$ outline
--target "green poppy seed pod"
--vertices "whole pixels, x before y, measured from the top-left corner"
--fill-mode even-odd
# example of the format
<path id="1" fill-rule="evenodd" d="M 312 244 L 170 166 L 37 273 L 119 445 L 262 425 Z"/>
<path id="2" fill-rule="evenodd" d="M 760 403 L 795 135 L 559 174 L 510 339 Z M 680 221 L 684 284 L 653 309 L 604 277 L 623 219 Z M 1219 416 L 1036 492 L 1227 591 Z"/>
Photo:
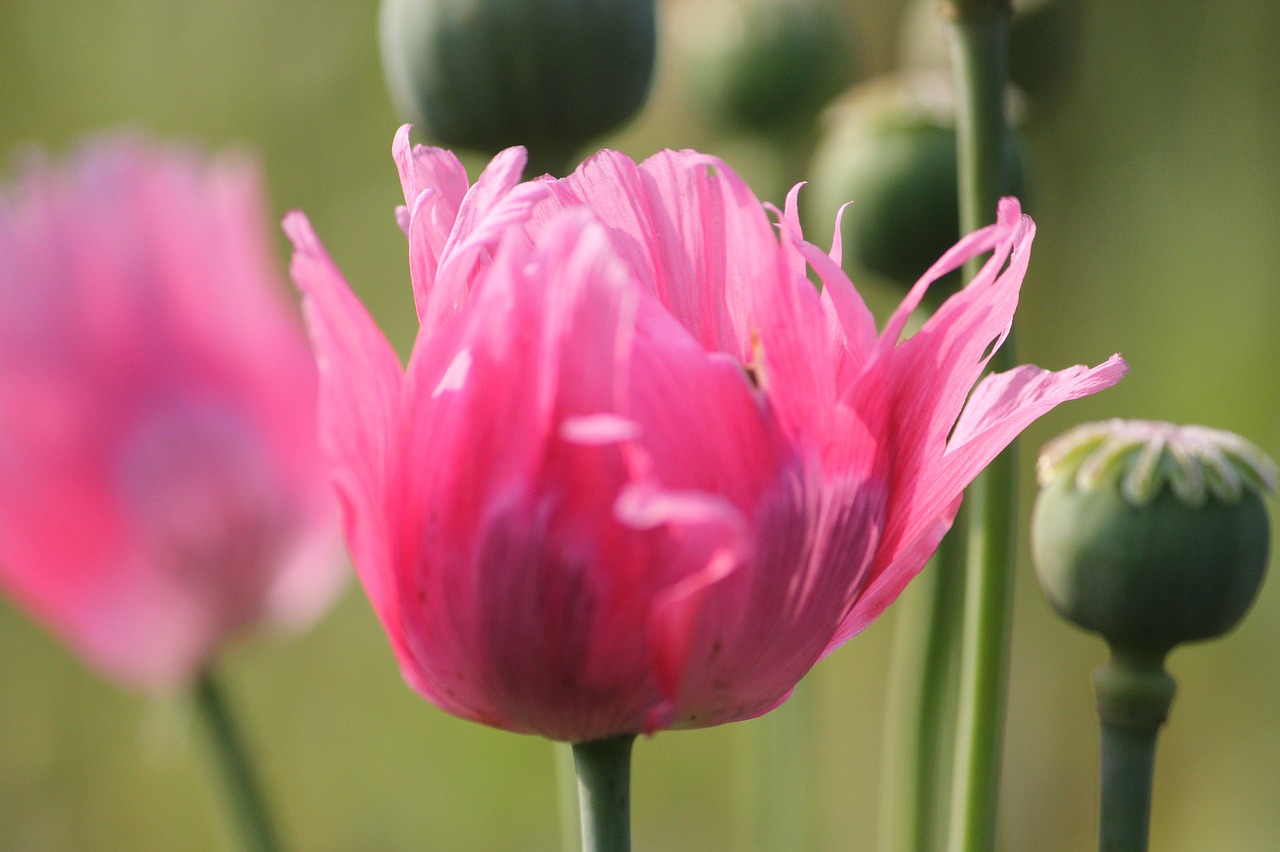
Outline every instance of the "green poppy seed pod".
<path id="1" fill-rule="evenodd" d="M 959 229 L 955 104 L 948 76 L 928 74 L 880 79 L 856 88 L 826 111 L 825 128 L 810 165 L 810 189 L 800 195 L 806 217 L 806 233 L 831 234 L 837 209 L 849 202 L 842 215 L 843 260 L 846 271 L 870 273 L 908 288 L 958 239 Z M 1023 186 L 1021 159 L 1016 138 L 1011 134 L 1006 145 L 1001 195 L 1022 195 Z M 940 286 L 932 291 L 942 298 L 948 289 Z"/>
<path id="2" fill-rule="evenodd" d="M 855 63 L 853 37 L 834 0 L 702 0 L 692 9 L 680 34 L 688 37 L 688 46 L 697 63 L 697 90 L 714 121 L 726 129 L 768 136 L 805 134 L 823 107 L 850 84 Z"/>
<path id="3" fill-rule="evenodd" d="M 384 69 L 396 106 L 440 144 L 474 149 L 490 154 L 515 144 L 528 147 L 532 163 L 564 168 L 583 145 L 634 116 L 647 97 L 656 59 L 656 0 L 383 0 L 380 17 L 380 42 Z"/>
<path id="4" fill-rule="evenodd" d="M 1111 420 L 1077 427 L 1046 445 L 1037 465 L 1041 489 L 1033 511 L 1031 541 L 1037 575 L 1048 600 L 1064 618 L 1105 638 L 1116 653 L 1158 658 L 1180 643 L 1223 635 L 1239 621 L 1257 595 L 1268 559 L 1269 521 L 1263 494 L 1275 490 L 1276 466 L 1257 446 L 1232 433 L 1196 426 L 1177 426 L 1160 422 Z"/>

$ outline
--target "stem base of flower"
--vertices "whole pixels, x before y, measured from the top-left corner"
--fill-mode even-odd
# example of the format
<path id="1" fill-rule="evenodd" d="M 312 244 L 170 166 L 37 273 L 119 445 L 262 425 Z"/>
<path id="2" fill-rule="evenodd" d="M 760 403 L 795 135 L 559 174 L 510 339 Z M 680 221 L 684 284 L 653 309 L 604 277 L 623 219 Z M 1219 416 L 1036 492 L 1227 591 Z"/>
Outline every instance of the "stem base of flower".
<path id="1" fill-rule="evenodd" d="M 624 735 L 606 739 L 573 744 L 573 754 L 577 772 L 582 832 L 582 852 L 630 852 L 630 762 L 635 735 Z"/>

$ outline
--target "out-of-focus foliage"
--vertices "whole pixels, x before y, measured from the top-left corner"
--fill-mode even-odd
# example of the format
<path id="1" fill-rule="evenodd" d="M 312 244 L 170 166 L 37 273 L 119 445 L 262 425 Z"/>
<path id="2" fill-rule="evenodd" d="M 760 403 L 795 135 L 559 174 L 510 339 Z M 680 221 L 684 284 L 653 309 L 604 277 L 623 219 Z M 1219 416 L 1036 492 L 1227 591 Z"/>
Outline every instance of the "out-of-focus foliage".
<path id="1" fill-rule="evenodd" d="M 1071 86 L 1027 127 L 1038 235 L 1019 313 L 1019 359 L 1055 368 L 1123 352 L 1132 372 L 1118 388 L 1049 416 L 1021 442 L 1027 471 L 1038 444 L 1076 422 L 1118 415 L 1207 423 L 1249 436 L 1274 456 L 1280 451 L 1279 337 L 1280 107 L 1280 11 L 1272 0 L 1245 0 L 1214 6 L 1189 0 L 1089 3 Z M 184 2 L 180 0 L 8 0 L 0 5 L 0 150 L 34 142 L 59 148 L 91 130 L 122 123 L 260 150 L 277 210 L 305 208 L 353 284 L 403 352 L 416 324 L 408 298 L 406 249 L 391 212 L 400 192 L 388 153 L 397 122 L 378 65 L 375 3 L 338 0 Z M 552 757 L 545 742 L 461 723 L 426 705 L 403 685 L 369 606 L 354 587 L 336 613 L 303 639 L 289 644 L 244 643 L 224 660 L 229 691 L 240 706 L 293 848 L 311 850 L 550 850 L 557 846 Z M 174 706 L 153 707 L 92 677 L 12 608 L 0 608 L 0 850 L 218 849 L 196 738 Z M 1279 703 L 1280 592 L 1270 583 L 1241 627 L 1225 640 L 1177 651 L 1168 663 L 1180 684 L 1157 764 L 1152 847 L 1170 852 L 1280 848 L 1280 729 L 1273 710 Z M 1025 547 L 1017 600 L 1000 848 L 1074 852 L 1094 842 L 1097 731 L 1087 673 L 1104 657 L 1101 642 L 1061 625 L 1033 584 Z M 883 694 L 891 626 L 882 622 L 826 660 L 799 688 L 813 694 L 819 730 L 815 837 L 820 849 L 875 849 Z M 706 731 L 665 733 L 636 746 L 636 847 L 669 851 L 759 849 L 745 831 L 724 832 L 742 812 L 740 758 L 757 722 Z M 774 202 L 801 171 L 764 147 L 715 135 L 689 97 L 689 64 L 667 37 L 653 101 L 636 125 L 610 143 L 637 157 L 661 147 L 694 146 L 724 156 Z M 886 73 L 895 59 L 901 1 L 867 0 L 842 6 L 865 48 L 864 72 Z M 898 293 L 870 286 L 868 297 L 881 316 Z M 672 25 L 675 8 L 701 0 L 667 0 L 661 20 Z"/>
<path id="2" fill-rule="evenodd" d="M 713 123 L 729 132 L 744 132 L 784 138 L 805 137 L 816 113 L 851 81 L 858 62 L 857 44 L 844 20 L 837 0 L 711 0 L 695 4 L 681 4 L 689 12 L 676 22 L 685 47 L 697 63 L 690 85 L 706 106 Z"/>
<path id="3" fill-rule="evenodd" d="M 897 74 L 873 80 L 855 88 L 829 107 L 823 118 L 823 132 L 808 170 L 812 186 L 805 195 L 806 226 L 816 235 L 831 233 L 837 210 L 849 200 L 841 219 L 844 267 L 853 275 L 871 273 L 907 289 L 955 242 L 959 224 L 955 104 L 949 74 Z M 1025 195 L 1017 140 L 1011 131 L 1003 160 L 1004 195 Z M 929 291 L 933 302 L 950 291 L 946 286 Z M 958 273 L 947 282 L 958 285 Z"/>

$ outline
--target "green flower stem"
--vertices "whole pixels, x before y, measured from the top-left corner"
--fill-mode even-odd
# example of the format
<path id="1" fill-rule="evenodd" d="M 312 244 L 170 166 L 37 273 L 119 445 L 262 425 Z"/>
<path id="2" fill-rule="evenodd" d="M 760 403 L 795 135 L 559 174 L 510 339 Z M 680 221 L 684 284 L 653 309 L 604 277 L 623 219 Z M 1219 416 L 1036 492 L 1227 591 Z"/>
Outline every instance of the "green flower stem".
<path id="1" fill-rule="evenodd" d="M 955 852 L 987 852 L 994 848 L 997 803 L 1007 683 L 1015 532 L 1013 521 L 1016 510 L 1016 455 L 1012 449 L 1005 451 L 970 488 L 968 497 L 972 514 L 961 639 L 958 707 L 947 848 Z"/>
<path id="2" fill-rule="evenodd" d="M 944 540 L 934 558 L 894 607 L 895 622 L 886 728 L 880 848 L 888 852 L 928 852 L 940 848 L 941 830 L 939 819 L 952 764 L 953 725 L 956 705 L 956 652 L 959 629 L 959 608 L 950 604 L 963 594 L 963 526 L 960 520 Z"/>
<path id="3" fill-rule="evenodd" d="M 1007 162 L 1005 151 L 1009 141 L 1009 129 L 1004 109 L 1008 79 L 1008 33 L 1012 11 L 1011 0 L 952 0 L 942 8 L 950 20 L 953 75 L 956 91 L 960 213 L 961 232 L 968 233 L 994 221 L 1001 186 L 1008 185 L 1002 172 Z M 972 272 L 980 266 L 982 259 L 975 259 Z"/>
<path id="4" fill-rule="evenodd" d="M 220 687 L 211 670 L 205 670 L 197 680 L 194 695 L 196 709 L 207 731 L 213 757 L 217 763 L 219 782 L 227 808 L 235 822 L 241 847 L 246 852 L 274 852 L 280 848 L 271 824 L 263 798 L 244 745 L 230 713 Z"/>
<path id="5" fill-rule="evenodd" d="M 1101 725 L 1101 800 L 1099 834 L 1099 852 L 1147 852 L 1157 733 L 1166 718 L 1176 690 L 1176 682 L 1163 668 L 1163 655 L 1147 656 L 1128 655 L 1114 650 L 1110 660 L 1094 673 L 1094 682 Z"/>
<path id="6" fill-rule="evenodd" d="M 957 731 L 947 847 L 954 852 L 986 852 L 994 847 L 998 779 L 1004 721 L 1017 501 L 1016 449 L 1009 447 L 970 487 L 967 498 L 970 512 L 968 558 L 963 609 Z M 956 85 L 961 230 L 968 232 L 993 221 L 998 199 L 1004 148 L 1009 143 L 1004 101 L 1008 77 L 1008 36 L 1012 0 L 954 0 L 944 9 L 951 21 L 954 77 Z M 991 361 L 992 370 L 1003 371 L 1015 363 L 1012 335 Z M 977 267 L 975 261 L 965 271 L 971 277 Z"/>
<path id="7" fill-rule="evenodd" d="M 577 771 L 583 852 L 627 852 L 631 849 L 630 832 L 630 764 L 634 734 L 606 739 L 573 744 L 573 754 Z"/>

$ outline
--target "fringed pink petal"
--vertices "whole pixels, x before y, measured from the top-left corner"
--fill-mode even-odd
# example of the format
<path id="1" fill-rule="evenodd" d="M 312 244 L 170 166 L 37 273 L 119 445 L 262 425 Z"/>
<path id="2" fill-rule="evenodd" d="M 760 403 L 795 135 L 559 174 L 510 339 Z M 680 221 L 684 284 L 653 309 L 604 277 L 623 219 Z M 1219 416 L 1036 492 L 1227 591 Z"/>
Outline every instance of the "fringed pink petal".
<path id="1" fill-rule="evenodd" d="M 494 208 L 519 184 L 527 158 L 524 148 L 514 147 L 500 152 L 491 159 L 475 183 L 466 193 L 460 205 L 457 220 L 451 236 L 449 248 L 469 239 Z"/>
<path id="2" fill-rule="evenodd" d="M 691 659 L 705 626 L 700 623 L 709 591 L 740 568 L 749 556 L 747 523 L 740 510 L 719 496 L 703 492 L 661 490 L 650 484 L 630 486 L 620 494 L 614 510 L 619 520 L 637 530 L 662 529 L 679 543 L 673 572 L 679 578 L 654 594 L 648 618 L 647 636 L 651 650 L 653 671 L 664 700 L 660 707 L 677 714 L 690 672 Z M 667 726 L 679 720 L 669 716 L 660 723 Z M 665 711 L 646 719 L 652 726 Z"/>
<path id="3" fill-rule="evenodd" d="M 836 321 L 827 323 L 839 329 L 838 346 L 831 347 L 831 353 L 836 359 L 836 372 L 847 382 L 852 381 L 865 367 L 876 348 L 877 336 L 873 316 L 839 265 L 817 247 L 800 241 L 797 248 L 823 282 L 822 298 L 824 311 Z"/>
<path id="4" fill-rule="evenodd" d="M 525 162 L 524 149 L 513 148 L 500 153 L 490 163 L 462 203 L 453 229 L 444 245 L 431 258 L 436 264 L 429 291 L 415 289 L 415 300 L 424 332 L 432 333 L 458 312 L 504 234 L 511 228 L 525 225 L 533 206 L 547 193 L 543 182 L 517 184 Z"/>
<path id="5" fill-rule="evenodd" d="M 672 724 L 678 727 L 698 727 L 752 718 L 766 706 L 776 705 L 820 657 L 839 623 L 862 593 L 877 546 L 883 496 L 874 483 L 851 476 L 829 476 L 799 461 L 779 475 L 762 495 L 751 515 L 749 546 L 739 549 L 740 565 L 711 584 L 697 587 L 700 595 L 684 604 L 695 612 L 683 612 L 679 623 L 696 625 L 681 635 L 687 649 L 680 691 Z"/>
<path id="6" fill-rule="evenodd" d="M 824 657 L 870 625 L 894 602 L 906 587 L 919 573 L 935 552 L 952 525 L 962 499 L 958 496 L 910 542 L 896 551 L 891 559 L 877 571 L 860 595 L 853 607 L 842 621 L 823 653 Z"/>
<path id="7" fill-rule="evenodd" d="M 864 627 L 891 601 L 922 566 L 951 521 L 959 496 L 980 470 L 1030 422 L 1059 403 L 1108 387 L 1123 374 L 1123 367 L 1114 360 L 1090 372 L 1081 367 L 1053 375 L 1028 366 L 978 388 L 963 419 L 959 416 L 972 386 L 1009 331 L 1034 234 L 1034 224 L 1021 215 L 1015 200 L 1004 200 L 997 223 L 960 242 L 923 279 L 885 331 L 878 354 L 849 395 L 873 433 L 888 437 L 880 468 L 892 494 L 884 537 L 871 574 L 868 597 L 847 616 L 831 647 Z M 931 279 L 963 263 L 968 256 L 986 250 L 994 251 L 978 276 L 965 289 L 950 297 L 911 339 L 896 343 L 914 297 L 921 295 Z M 985 427 L 982 440 L 969 439 L 980 427 Z"/>
<path id="8" fill-rule="evenodd" d="M 430 191 L 440 195 L 448 207 L 456 213 L 470 186 L 465 168 L 455 155 L 446 149 L 411 144 L 410 139 L 411 125 L 406 124 L 399 128 L 394 138 L 392 152 L 403 190 L 405 207 L 412 209 L 423 192 Z"/>
<path id="9" fill-rule="evenodd" d="M 764 204 L 766 210 L 776 218 L 778 227 L 783 235 L 780 244 L 787 259 L 789 274 L 794 277 L 806 274 L 806 267 L 804 259 L 794 247 L 795 240 L 803 237 L 798 204 L 799 193 L 803 187 L 804 183 L 798 183 L 789 190 L 785 199 L 783 208 L 780 212 L 770 201 Z"/>
<path id="10" fill-rule="evenodd" d="M 1094 394 L 1119 382 L 1127 372 L 1128 366 L 1119 355 L 1114 355 L 1101 365 L 1091 368 L 1080 365 L 1054 372 L 1027 365 L 985 378 L 973 392 L 949 441 L 939 475 L 940 480 L 969 481 L 1031 423 L 1063 402 Z"/>
<path id="11" fill-rule="evenodd" d="M 818 275 L 822 285 L 824 307 L 836 320 L 843 337 L 845 353 L 837 353 L 841 361 L 848 361 L 848 365 L 838 367 L 836 371 L 842 374 L 860 369 L 875 347 L 877 334 L 874 316 L 842 269 L 841 224 L 844 206 L 837 213 L 831 248 L 826 254 L 805 240 L 801 230 L 798 209 L 798 193 L 802 185 L 797 184 L 788 195 L 782 225 L 786 239 Z"/>
<path id="12" fill-rule="evenodd" d="M 402 373 L 395 353 L 340 274 L 302 213 L 294 212 L 285 216 L 283 226 L 295 248 L 290 272 L 304 296 L 303 308 L 309 323 L 320 370 L 319 427 L 322 448 L 329 457 L 335 489 L 338 495 L 353 561 L 374 607 L 385 621 L 393 606 L 388 546 L 392 538 L 385 499 L 397 459 Z"/>
<path id="13" fill-rule="evenodd" d="M 687 575 L 657 596 L 654 601 L 649 630 L 654 657 L 653 666 L 658 685 L 664 697 L 664 706 L 671 706 L 678 715 L 678 702 L 698 629 L 698 618 L 710 588 L 733 573 L 741 562 L 731 548 L 714 550 L 704 568 Z M 680 721 L 676 716 L 666 721 L 667 725 Z"/>
<path id="14" fill-rule="evenodd" d="M 492 158 L 474 186 L 470 186 L 464 167 L 450 151 L 409 144 L 409 125 L 399 130 L 392 148 L 405 194 L 405 206 L 397 210 L 397 217 L 408 238 L 415 306 L 421 326 L 432 330 L 452 317 L 467 298 L 476 275 L 476 267 L 496 244 L 505 228 L 525 221 L 533 204 L 546 192 L 536 183 L 517 189 L 526 159 L 523 148 L 510 148 Z"/>
<path id="15" fill-rule="evenodd" d="M 393 143 L 393 155 L 400 177 L 406 205 L 396 208 L 397 219 L 408 240 L 411 278 L 415 304 L 420 322 L 425 314 L 429 295 L 434 289 L 437 267 L 455 224 L 461 204 L 470 186 L 465 169 L 455 155 L 444 149 L 411 145 L 409 138 L 411 125 L 404 125 L 398 130 Z"/>
<path id="16" fill-rule="evenodd" d="M 908 534 L 882 565 L 878 565 L 872 582 L 831 642 L 830 651 L 870 624 L 895 599 L 928 560 L 949 528 L 960 503 L 962 492 L 984 468 L 1032 422 L 1061 403 L 1098 392 L 1120 381 L 1128 367 L 1117 355 L 1095 368 L 1079 366 L 1052 373 L 1028 364 L 985 379 L 974 392 L 943 457 L 912 496 L 911 506 L 902 506 L 897 509 L 915 520 L 907 523 Z"/>
<path id="17" fill-rule="evenodd" d="M 642 281 L 707 349 L 725 351 L 746 362 L 750 356 L 750 295 L 761 274 L 774 274 L 778 243 L 762 207 L 749 188 L 729 167 L 715 158 L 689 151 L 663 151 L 638 166 L 621 154 L 604 150 L 587 161 L 573 174 L 553 186 L 554 207 L 543 213 L 543 218 L 566 206 L 584 203 L 613 234 L 613 241 L 637 280 Z"/>
<path id="18" fill-rule="evenodd" d="M 984 231 L 990 236 L 1003 229 L 992 257 L 971 283 L 948 299 L 914 336 L 896 345 L 891 342 L 900 331 L 892 324 L 882 335 L 880 351 L 846 395 L 874 435 L 891 433 L 893 450 L 881 460 L 895 493 L 907 495 L 928 478 L 969 393 L 990 358 L 1009 331 L 1027 263 L 1035 226 L 1017 212 L 1016 201 L 1002 205 L 1001 223 Z M 912 539 L 919 533 L 911 525 L 929 522 L 909 512 L 894 511 L 886 535 L 887 540 Z M 961 244 L 977 251 L 984 243 L 962 240 Z M 964 261 L 964 254 L 947 253 L 956 264 Z M 901 309 L 895 317 L 906 321 Z"/>
<path id="19" fill-rule="evenodd" d="M 839 396 L 833 361 L 845 348 L 840 331 L 831 328 L 818 291 L 803 274 L 788 279 L 785 266 L 780 264 L 777 273 L 752 293 L 755 340 L 750 363 L 754 379 L 778 414 L 789 434 L 802 441 L 813 440 L 818 446 L 844 444 L 834 436 L 846 426 L 848 411 L 835 403 Z"/>
<path id="20" fill-rule="evenodd" d="M 642 598 L 613 588 L 603 566 L 611 560 L 643 560 L 643 551 L 624 544 L 611 512 L 613 496 L 629 475 L 616 432 L 626 416 L 619 409 L 618 363 L 611 354 L 624 359 L 636 292 L 604 242 L 604 232 L 582 215 L 568 215 L 549 228 L 535 248 L 518 229 L 508 230 L 477 274 L 472 296 L 448 325 L 420 340 L 411 360 L 407 397 L 411 411 L 406 489 L 401 497 L 413 526 L 407 531 L 399 576 L 408 655 L 401 665 L 418 671 L 420 691 L 452 712 L 506 728 L 568 738 L 581 729 L 616 733 L 638 722 L 656 698 L 656 688 L 627 705 L 600 708 L 581 701 L 583 688 L 649 676 L 642 645 L 587 643 L 594 630 L 615 637 L 643 627 Z M 529 679 L 525 671 L 558 671 L 556 679 Z"/>
<path id="21" fill-rule="evenodd" d="M 1000 201 L 996 223 L 965 236 L 928 269 L 891 317 L 881 336 L 882 348 L 896 345 L 907 322 L 933 283 L 962 266 L 971 259 L 989 251 L 994 252 L 965 290 L 983 291 L 995 281 L 1009 256 L 1016 246 L 1024 246 L 1027 250 L 1034 235 L 1034 225 L 1029 218 L 1022 215 L 1019 202 L 1014 198 L 1005 198 Z M 1020 286 L 1021 275 L 1017 275 L 1017 281 Z"/>

